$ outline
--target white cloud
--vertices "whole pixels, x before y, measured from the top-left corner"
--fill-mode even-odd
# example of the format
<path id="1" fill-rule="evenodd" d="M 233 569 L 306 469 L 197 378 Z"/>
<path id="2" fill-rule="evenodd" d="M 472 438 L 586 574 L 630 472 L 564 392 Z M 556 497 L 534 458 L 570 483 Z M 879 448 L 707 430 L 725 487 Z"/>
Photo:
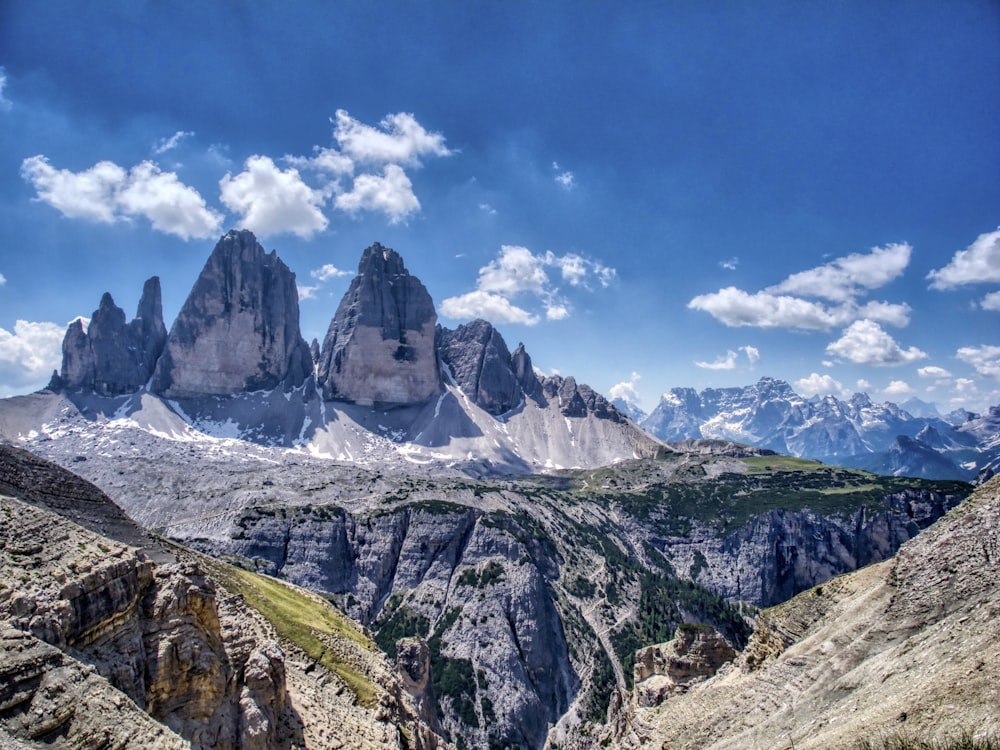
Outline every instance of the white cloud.
<path id="1" fill-rule="evenodd" d="M 319 268 L 310 271 L 310 276 L 319 281 L 324 282 L 334 278 L 352 275 L 352 272 L 339 269 L 331 264 L 325 264 Z"/>
<path id="2" fill-rule="evenodd" d="M 614 269 L 572 253 L 560 256 L 550 251 L 536 255 L 524 246 L 503 245 L 498 257 L 480 268 L 476 286 L 477 292 L 451 299 L 460 301 L 441 308 L 448 317 L 482 317 L 493 320 L 487 310 L 497 309 L 507 322 L 526 322 L 530 318 L 533 325 L 541 317 L 511 303 L 516 296 L 533 296 L 544 309 L 547 320 L 563 320 L 571 315 L 571 307 L 549 275 L 548 269 L 558 269 L 561 279 L 572 287 L 590 290 L 590 281 L 595 280 L 603 287 L 607 287 L 617 274 Z M 487 306 L 477 311 L 474 306 L 477 301 Z M 509 306 L 499 306 L 498 297 L 506 300 Z"/>
<path id="3" fill-rule="evenodd" d="M 5 276 L 1 273 L 0 274 L 0 286 L 2 286 L 6 284 L 7 280 Z"/>
<path id="4" fill-rule="evenodd" d="M 246 159 L 243 172 L 234 177 L 227 173 L 220 182 L 221 201 L 231 210 L 241 215 L 240 225 L 262 235 L 292 233 L 308 239 L 328 226 L 328 221 L 321 210 L 324 200 L 322 192 L 311 188 L 303 182 L 298 170 L 291 168 L 280 170 L 269 156 L 253 155 Z"/>
<path id="5" fill-rule="evenodd" d="M 204 200 L 196 190 L 183 184 L 173 172 L 163 173 L 153 162 L 145 161 L 132 168 L 126 181 L 118 195 L 118 204 L 129 214 L 146 216 L 156 230 L 186 239 L 211 237 L 219 232 L 223 219 L 222 215 L 208 208 Z"/>
<path id="6" fill-rule="evenodd" d="M 800 394 L 809 397 L 817 395 L 823 395 L 842 394 L 844 389 L 841 383 L 828 374 L 820 374 L 813 372 L 806 378 L 800 379 L 794 382 L 794 389 Z"/>
<path id="7" fill-rule="evenodd" d="M 66 328 L 50 322 L 34 322 L 16 320 L 13 333 L 0 327 L 0 397 L 5 397 L 31 389 L 37 389 L 43 387 L 54 370 L 59 368 L 62 354 L 61 347 Z"/>
<path id="8" fill-rule="evenodd" d="M 731 370 L 735 369 L 738 354 L 730 349 L 725 356 L 719 357 L 714 362 L 700 361 L 695 361 L 694 364 L 700 368 L 711 370 Z"/>
<path id="9" fill-rule="evenodd" d="M 297 285 L 298 299 L 300 302 L 309 299 L 314 299 L 319 288 L 318 286 Z"/>
<path id="10" fill-rule="evenodd" d="M 630 405 L 638 405 L 639 398 L 636 386 L 641 377 L 639 373 L 633 372 L 629 380 L 618 383 L 612 386 L 608 392 L 612 400 L 619 399 Z"/>
<path id="11" fill-rule="evenodd" d="M 480 269 L 477 287 L 482 290 L 507 295 L 513 295 L 524 291 L 542 295 L 550 282 L 544 267 L 544 257 L 536 256 L 526 247 L 505 245 L 501 249 L 500 256 Z"/>
<path id="12" fill-rule="evenodd" d="M 878 366 L 893 366 L 906 364 L 927 358 L 927 354 L 915 347 L 904 349 L 874 321 L 865 319 L 853 322 L 843 333 L 841 338 L 827 346 L 826 351 L 856 364 Z"/>
<path id="13" fill-rule="evenodd" d="M 906 303 L 899 304 L 873 301 L 865 304 L 855 311 L 849 306 L 842 308 L 843 313 L 848 313 L 848 317 L 856 316 L 878 321 L 901 328 L 909 325 L 912 308 Z"/>
<path id="14" fill-rule="evenodd" d="M 67 217 L 88 219 L 104 223 L 112 223 L 140 216 L 149 219 L 155 229 L 187 239 L 210 237 L 218 232 L 223 220 L 222 215 L 208 208 L 204 200 L 196 190 L 182 183 L 174 172 L 162 172 L 154 162 L 144 161 L 128 170 L 108 161 L 99 162 L 88 169 L 77 173 L 52 167 L 44 156 L 38 155 L 23 160 L 21 170 L 22 177 L 32 183 L 38 193 L 38 198 L 54 207 Z"/>
<path id="15" fill-rule="evenodd" d="M 556 174 L 554 180 L 566 190 L 571 190 L 575 185 L 575 176 L 573 172 L 568 170 L 561 170 L 558 162 L 552 161 L 552 167 Z"/>
<path id="16" fill-rule="evenodd" d="M 6 71 L 2 68 L 0 68 L 0 110 L 5 111 L 9 111 L 12 107 L 12 102 L 5 96 L 4 91 L 6 87 L 7 80 Z"/>
<path id="17" fill-rule="evenodd" d="M 937 379 L 950 378 L 952 374 L 947 370 L 938 366 L 925 366 L 927 367 L 918 368 L 917 373 L 921 378 L 932 379 Z"/>
<path id="18" fill-rule="evenodd" d="M 480 289 L 460 296 L 444 299 L 440 307 L 442 315 L 452 319 L 483 318 L 494 323 L 520 323 L 531 326 L 539 323 L 539 317 L 521 308 L 514 305 L 503 295 L 486 291 Z"/>
<path id="19" fill-rule="evenodd" d="M 826 330 L 838 324 L 837 317 L 818 303 L 787 295 L 775 295 L 765 292 L 750 294 L 740 289 L 730 286 L 713 293 L 695 296 L 688 304 L 689 308 L 707 312 L 721 322 L 732 327 L 750 326 L 766 328 L 778 327 L 811 330 Z"/>
<path id="20" fill-rule="evenodd" d="M 562 320 L 570 316 L 570 310 L 567 305 L 560 303 L 554 303 L 546 305 L 546 318 L 549 320 Z"/>
<path id="21" fill-rule="evenodd" d="M 284 161 L 296 167 L 306 168 L 337 175 L 351 175 L 354 170 L 354 163 L 351 158 L 335 149 L 313 146 L 314 157 L 302 157 L 286 155 Z"/>
<path id="22" fill-rule="evenodd" d="M 874 248 L 867 254 L 852 254 L 811 269 L 790 275 L 781 282 L 754 293 L 730 286 L 713 293 L 695 296 L 688 304 L 688 308 L 705 311 L 728 326 L 746 326 L 808 330 L 826 330 L 865 318 L 897 326 L 907 326 L 911 310 L 910 305 L 876 301 L 859 304 L 857 298 L 871 290 L 885 285 L 902 274 L 910 260 L 912 249 L 908 244 L 900 243 Z M 735 269 L 736 258 L 721 264 L 724 268 Z"/>
<path id="23" fill-rule="evenodd" d="M 336 111 L 334 137 L 342 151 L 357 162 L 380 164 L 395 164 L 418 167 L 422 156 L 449 156 L 452 152 L 444 145 L 445 137 L 439 133 L 428 132 L 416 120 L 413 114 L 407 113 L 390 114 L 381 120 L 377 129 L 352 118 L 347 111 L 342 109 Z"/>
<path id="24" fill-rule="evenodd" d="M 931 271 L 926 277 L 932 281 L 930 287 L 936 289 L 950 289 L 961 285 L 984 282 L 1000 282 L 1000 227 L 995 231 L 979 235 L 975 241 L 964 250 L 957 251 L 949 263 L 943 268 Z"/>
<path id="25" fill-rule="evenodd" d="M 413 191 L 411 181 L 400 166 L 393 164 L 389 164 L 384 167 L 382 175 L 362 174 L 356 177 L 351 191 L 338 194 L 335 200 L 336 207 L 349 213 L 356 213 L 362 210 L 383 212 L 393 224 L 398 223 L 412 214 L 420 210 L 420 204 Z"/>
<path id="26" fill-rule="evenodd" d="M 872 384 L 867 380 L 862 378 L 857 381 L 856 386 L 858 390 L 863 392 L 872 389 Z"/>
<path id="27" fill-rule="evenodd" d="M 155 154 L 159 155 L 167 152 L 177 147 L 181 140 L 186 137 L 190 137 L 196 134 L 192 131 L 177 131 L 171 136 L 166 138 L 162 138 L 157 141 L 153 149 Z"/>
<path id="28" fill-rule="evenodd" d="M 1000 346 L 984 345 L 976 347 L 963 347 L 958 349 L 955 356 L 960 360 L 974 367 L 977 373 L 987 376 L 1000 377 Z"/>
<path id="29" fill-rule="evenodd" d="M 711 362 L 701 361 L 695 361 L 694 364 L 700 368 L 712 370 L 732 370 L 736 368 L 738 357 L 738 352 L 743 352 L 746 356 L 751 370 L 760 360 L 759 350 L 755 347 L 747 345 L 739 347 L 736 351 L 731 350 L 727 351 L 726 355 L 718 357 L 715 361 Z"/>
<path id="30" fill-rule="evenodd" d="M 985 295 L 981 303 L 982 309 L 990 311 L 1000 311 L 1000 291 Z"/>
<path id="31" fill-rule="evenodd" d="M 734 256 L 734 257 L 719 262 L 720 267 L 726 270 L 734 271 L 737 269 L 739 262 L 739 258 Z"/>
<path id="32" fill-rule="evenodd" d="M 909 396 L 915 393 L 914 389 L 907 383 L 901 380 L 892 380 L 883 392 L 886 397 L 893 398 L 904 396 Z"/>
<path id="33" fill-rule="evenodd" d="M 480 203 L 478 207 L 480 210 L 489 215 L 497 215 L 497 210 L 487 203 Z"/>
<path id="34" fill-rule="evenodd" d="M 106 223 L 113 223 L 116 219 L 117 192 L 126 180 L 127 173 L 123 168 L 109 161 L 102 161 L 79 173 L 52 168 L 45 156 L 38 155 L 22 160 L 21 175 L 35 187 L 39 199 L 49 204 L 66 216 L 73 218 L 84 218 Z"/>
<path id="35" fill-rule="evenodd" d="M 855 298 L 864 290 L 879 288 L 901 275 L 909 263 L 912 247 L 905 243 L 895 243 L 882 247 L 875 247 L 867 254 L 855 253 L 835 260 L 822 266 L 793 274 L 765 291 L 787 293 L 822 298 L 837 302 L 844 302 Z"/>

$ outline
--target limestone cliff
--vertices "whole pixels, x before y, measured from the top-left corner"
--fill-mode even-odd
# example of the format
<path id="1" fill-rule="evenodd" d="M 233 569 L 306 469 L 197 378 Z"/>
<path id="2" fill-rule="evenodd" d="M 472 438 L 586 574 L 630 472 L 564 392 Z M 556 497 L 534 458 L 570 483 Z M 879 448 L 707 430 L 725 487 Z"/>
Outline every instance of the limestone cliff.
<path id="1" fill-rule="evenodd" d="M 640 741 L 621 741 L 621 747 L 725 749 L 793 746 L 800 748 L 852 747 L 863 740 L 901 736 L 927 741 L 943 741 L 969 731 L 979 737 L 996 737 L 1000 731 L 1000 633 L 996 626 L 1000 608 L 1000 482 L 994 479 L 916 538 L 906 543 L 894 558 L 832 580 L 760 615 L 755 633 L 736 667 L 664 702 L 659 708 L 639 712 L 635 720 L 643 735 Z"/>
<path id="2" fill-rule="evenodd" d="M 221 238 L 209 258 L 172 327 L 154 373 L 152 390 L 170 398 L 187 398 L 208 395 L 227 395 L 247 391 L 300 386 L 312 372 L 312 359 L 309 348 L 300 333 L 297 289 L 294 275 L 274 252 L 267 254 L 251 232 L 244 230 L 230 232 Z"/>
<path id="3" fill-rule="evenodd" d="M 61 371 L 50 386 L 90 390 L 103 395 L 112 396 L 136 391 L 146 384 L 164 347 L 167 336 L 162 317 L 161 291 L 158 276 L 146 280 L 135 318 L 127 323 L 124 311 L 116 305 L 108 292 L 104 294 L 97 309 L 93 313 L 87 331 L 79 319 L 70 324 L 63 342 L 63 361 Z"/>
<path id="4" fill-rule="evenodd" d="M 434 345 L 436 314 L 430 295 L 419 279 L 409 274 L 397 252 L 376 243 L 364 251 L 355 277 L 337 309 L 324 340 L 318 366 L 318 379 L 325 399 L 350 401 L 365 405 L 379 404 L 394 405 L 410 404 L 428 400 L 440 391 L 441 385 Z"/>
<path id="5" fill-rule="evenodd" d="M 150 537 L 132 524 L 97 488 L 22 451 L 0 446 L 0 661 L 0 742 L 25 743 L 57 737 L 64 747 L 178 748 L 182 747 L 248 750 L 342 747 L 345 742 L 360 748 L 406 747 L 429 750 L 444 746 L 435 731 L 422 720 L 383 656 L 365 635 L 325 603 L 283 584 L 232 571 L 231 567 Z M 52 510 L 73 514 L 83 524 L 116 537 L 104 536 L 67 520 Z M 288 617 L 311 623 L 304 635 Z M 121 541 L 145 543 L 145 550 Z M 28 501 L 3 496 L 9 493 L 21 495 Z"/>

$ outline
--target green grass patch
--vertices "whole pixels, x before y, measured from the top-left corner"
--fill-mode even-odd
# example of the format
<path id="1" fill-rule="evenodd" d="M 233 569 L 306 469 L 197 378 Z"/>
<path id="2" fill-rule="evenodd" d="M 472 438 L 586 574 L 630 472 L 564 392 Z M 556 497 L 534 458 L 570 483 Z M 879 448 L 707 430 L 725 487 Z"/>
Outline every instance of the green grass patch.
<path id="1" fill-rule="evenodd" d="M 214 562 L 209 565 L 212 575 L 230 592 L 241 595 L 247 604 L 262 614 L 272 625 L 280 637 L 293 643 L 310 657 L 340 677 L 357 698 L 358 704 L 371 708 L 377 705 L 378 690 L 368 677 L 356 667 L 337 658 L 324 641 L 323 636 L 349 640 L 368 651 L 376 651 L 375 645 L 345 617 L 330 605 L 306 595 L 277 580 L 241 569 Z"/>

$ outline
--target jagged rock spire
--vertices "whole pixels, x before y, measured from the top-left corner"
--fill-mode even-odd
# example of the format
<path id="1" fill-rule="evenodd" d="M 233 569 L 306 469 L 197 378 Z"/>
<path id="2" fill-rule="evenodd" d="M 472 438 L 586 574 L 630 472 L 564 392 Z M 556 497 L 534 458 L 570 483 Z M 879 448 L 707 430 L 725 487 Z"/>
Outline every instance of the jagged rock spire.
<path id="1" fill-rule="evenodd" d="M 165 344 L 166 332 L 162 317 L 161 291 L 158 276 L 146 280 L 135 318 L 127 324 L 124 311 L 116 305 L 109 292 L 104 294 L 87 330 L 79 319 L 70 324 L 63 342 L 63 361 L 60 375 L 52 384 L 72 389 L 84 389 L 111 396 L 134 392 L 146 384 Z"/>

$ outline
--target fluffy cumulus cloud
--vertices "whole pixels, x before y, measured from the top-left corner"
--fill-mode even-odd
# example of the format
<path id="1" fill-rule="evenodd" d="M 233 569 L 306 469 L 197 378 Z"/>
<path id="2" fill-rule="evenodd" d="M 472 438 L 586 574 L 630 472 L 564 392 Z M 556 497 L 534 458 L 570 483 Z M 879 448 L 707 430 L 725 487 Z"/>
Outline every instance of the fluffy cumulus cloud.
<path id="1" fill-rule="evenodd" d="M 420 204 L 414 192 L 410 179 L 399 165 L 389 164 L 384 167 L 381 175 L 371 174 L 360 174 L 354 179 L 352 190 L 336 195 L 335 202 L 336 207 L 348 213 L 355 214 L 363 210 L 380 212 L 386 215 L 393 224 L 398 223 L 420 210 Z"/>
<path id="2" fill-rule="evenodd" d="M 637 387 L 638 382 L 641 378 L 640 374 L 636 372 L 632 372 L 630 379 L 616 384 L 610 388 L 609 393 L 612 400 L 619 399 L 632 406 L 637 406 L 639 402 Z"/>
<path id="3" fill-rule="evenodd" d="M 17 319 L 12 332 L 0 327 L 0 398 L 20 393 L 26 389 L 43 387 L 53 371 L 59 367 L 61 360 L 61 346 L 66 327 L 49 322 L 31 322 Z"/>
<path id="4" fill-rule="evenodd" d="M 218 233 L 223 217 L 206 206 L 205 201 L 195 189 L 182 183 L 174 172 L 162 172 L 154 162 L 144 161 L 128 170 L 110 161 L 102 161 L 80 172 L 54 168 L 44 156 L 36 155 L 22 161 L 21 175 L 34 186 L 39 199 L 55 208 L 67 217 L 87 219 L 104 223 L 130 220 L 139 216 L 147 218 L 157 230 L 187 239 L 210 237 Z"/>
<path id="5" fill-rule="evenodd" d="M 324 200 L 322 192 L 309 187 L 295 168 L 281 169 L 268 156 L 254 155 L 245 160 L 244 171 L 234 176 L 228 173 L 220 181 L 221 200 L 230 210 L 240 215 L 240 225 L 262 235 L 289 233 L 308 238 L 328 227 L 328 221 L 322 211 Z"/>
<path id="6" fill-rule="evenodd" d="M 1000 291 L 987 294 L 983 299 L 980 306 L 985 310 L 994 311 L 1000 311 Z"/>
<path id="7" fill-rule="evenodd" d="M 347 111 L 341 109 L 336 112 L 333 135 L 343 153 L 356 162 L 379 164 L 391 163 L 406 166 L 419 166 L 425 156 L 447 156 L 452 153 L 445 145 L 443 134 L 430 132 L 420 125 L 412 113 L 398 113 L 388 115 L 380 121 L 378 128 L 367 125 L 351 117 Z"/>
<path id="8" fill-rule="evenodd" d="M 541 320 L 541 315 L 513 302 L 515 298 L 527 299 L 542 309 L 547 320 L 560 320 L 569 317 L 572 309 L 552 275 L 558 275 L 559 280 L 574 288 L 590 290 L 596 285 L 608 287 L 616 276 L 615 269 L 573 253 L 560 256 L 550 251 L 538 255 L 523 246 L 504 245 L 501 249 L 499 256 L 480 269 L 474 292 L 443 300 L 440 311 L 447 317 L 457 319 L 480 317 L 496 322 L 516 322 L 533 325 Z"/>
<path id="9" fill-rule="evenodd" d="M 835 260 L 827 264 L 791 275 L 767 291 L 822 298 L 837 302 L 845 302 L 855 298 L 865 291 L 882 287 L 902 274 L 909 263 L 912 251 L 911 246 L 905 243 L 896 243 L 881 247 L 876 247 L 866 254 L 855 253 Z"/>
<path id="10" fill-rule="evenodd" d="M 352 275 L 350 271 L 339 269 L 332 264 L 325 264 L 319 268 L 310 271 L 310 276 L 315 279 L 321 282 L 325 282 L 331 279 Z"/>
<path id="11" fill-rule="evenodd" d="M 443 316 L 454 319 L 484 318 L 494 323 L 519 323 L 532 326 L 539 322 L 539 316 L 513 304 L 508 298 L 500 294 L 488 292 L 480 289 L 455 297 L 448 298 L 442 301 L 440 309 Z"/>
<path id="12" fill-rule="evenodd" d="M 972 366 L 978 374 L 1000 378 L 1000 346 L 988 345 L 973 347 L 963 347 L 958 349 L 955 356 L 961 361 Z"/>
<path id="13" fill-rule="evenodd" d="M 894 366 L 907 364 L 927 358 L 928 354 L 915 347 L 903 348 L 877 323 L 871 320 L 864 319 L 852 323 L 843 333 L 841 337 L 826 347 L 827 352 L 855 364 L 877 366 Z"/>
<path id="14" fill-rule="evenodd" d="M 931 289 L 951 289 L 962 285 L 986 282 L 1000 282 L 1000 228 L 995 231 L 979 235 L 974 242 L 965 249 L 956 252 L 950 262 L 942 268 L 930 271 L 927 278 L 931 280 Z"/>
<path id="15" fill-rule="evenodd" d="M 797 380 L 793 384 L 796 392 L 808 397 L 819 395 L 819 396 L 843 394 L 845 390 L 841 383 L 828 374 L 820 374 L 813 372 L 808 377 Z"/>
<path id="16" fill-rule="evenodd" d="M 750 292 L 732 286 L 694 297 L 688 304 L 689 308 L 707 312 L 721 322 L 732 327 L 746 326 L 824 331 L 862 319 L 866 319 L 902 327 L 909 323 L 910 308 L 907 304 L 876 301 L 861 303 L 858 298 L 899 278 L 909 263 L 913 249 L 908 244 L 899 243 L 874 248 L 867 254 L 852 254 L 823 265 L 790 275 L 777 284 L 756 292 Z"/>

